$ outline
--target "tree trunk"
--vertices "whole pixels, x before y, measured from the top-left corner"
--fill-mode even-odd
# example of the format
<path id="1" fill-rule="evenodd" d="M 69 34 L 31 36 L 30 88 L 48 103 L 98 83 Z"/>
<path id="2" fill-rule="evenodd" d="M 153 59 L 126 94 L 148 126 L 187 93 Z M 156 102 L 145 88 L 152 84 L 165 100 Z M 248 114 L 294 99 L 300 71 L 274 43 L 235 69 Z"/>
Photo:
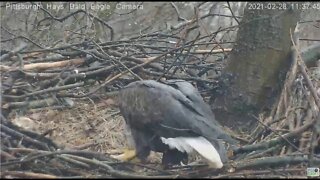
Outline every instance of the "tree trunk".
<path id="1" fill-rule="evenodd" d="M 248 9 L 250 1 L 245 9 L 244 16 L 240 24 L 236 42 L 231 53 L 226 67 L 224 71 L 224 75 L 231 75 L 231 81 L 225 94 L 217 98 L 214 103 L 216 114 L 219 114 L 217 118 L 226 121 L 226 118 L 232 120 L 231 124 L 238 126 L 241 124 L 235 124 L 234 121 L 237 121 L 243 125 L 246 123 L 251 123 L 249 113 L 256 114 L 262 111 L 270 108 L 279 93 L 282 86 L 282 82 L 290 65 L 291 60 L 290 56 L 291 52 L 291 42 L 290 31 L 293 33 L 299 18 L 300 13 L 292 10 L 252 10 Z M 262 4 L 266 7 L 268 3 L 257 3 Z"/>

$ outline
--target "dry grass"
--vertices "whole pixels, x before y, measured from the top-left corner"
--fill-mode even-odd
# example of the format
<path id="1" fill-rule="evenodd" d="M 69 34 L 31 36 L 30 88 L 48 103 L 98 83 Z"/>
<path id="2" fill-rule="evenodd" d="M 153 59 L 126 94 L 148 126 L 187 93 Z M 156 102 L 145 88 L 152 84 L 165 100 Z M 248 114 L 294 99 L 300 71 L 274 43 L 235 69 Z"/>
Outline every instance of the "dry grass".
<path id="1" fill-rule="evenodd" d="M 46 137 L 48 137 L 64 148 L 71 149 L 82 149 L 111 154 L 116 154 L 121 153 L 124 148 L 128 147 L 127 141 L 125 135 L 125 123 L 123 118 L 119 112 L 119 110 L 114 104 L 112 99 L 103 99 L 99 102 L 94 102 L 89 99 L 74 99 L 75 105 L 71 108 L 56 110 L 49 109 L 37 110 L 32 110 L 23 117 L 29 118 L 34 126 L 30 127 L 30 121 L 27 122 L 30 130 L 37 132 L 41 134 L 50 131 Z M 151 153 L 149 158 L 151 162 L 160 162 L 161 155 L 158 153 Z M 14 119 L 21 118 L 21 116 L 12 113 L 10 119 Z M 23 124 L 21 124 L 22 127 L 27 127 Z"/>
<path id="2" fill-rule="evenodd" d="M 100 152 L 108 152 L 115 149 L 120 149 L 126 146 L 126 142 L 124 134 L 124 122 L 122 116 L 117 113 L 118 109 L 111 105 L 107 105 L 104 100 L 95 104 L 93 101 L 81 99 L 83 100 L 75 100 L 75 106 L 71 108 L 59 110 L 34 110 L 25 115 L 37 123 L 36 132 L 43 133 L 49 130 L 54 130 L 47 136 L 59 144 L 64 146 L 67 148 L 78 148 L 83 145 L 92 144 L 88 149 Z"/>

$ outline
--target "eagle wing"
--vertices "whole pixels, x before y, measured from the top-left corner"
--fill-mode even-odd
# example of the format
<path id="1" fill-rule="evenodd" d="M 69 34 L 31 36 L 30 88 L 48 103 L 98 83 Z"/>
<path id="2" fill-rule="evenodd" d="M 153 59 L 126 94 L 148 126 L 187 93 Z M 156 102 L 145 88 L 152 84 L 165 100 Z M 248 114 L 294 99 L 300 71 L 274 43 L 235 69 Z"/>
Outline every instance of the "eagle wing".
<path id="1" fill-rule="evenodd" d="M 171 87 L 151 80 L 145 81 L 138 81 L 130 84 L 121 91 L 120 97 L 122 97 L 120 108 L 125 112 L 126 116 L 130 116 L 128 119 L 130 126 L 140 129 L 150 128 L 158 135 L 162 137 L 196 136 L 203 136 L 210 139 L 223 140 L 232 143 L 236 142 L 229 135 L 224 132 L 218 122 L 214 120 L 214 116 L 212 112 L 208 115 L 208 109 L 202 108 L 207 105 L 204 102 L 196 104 L 185 96 L 182 92 Z"/>

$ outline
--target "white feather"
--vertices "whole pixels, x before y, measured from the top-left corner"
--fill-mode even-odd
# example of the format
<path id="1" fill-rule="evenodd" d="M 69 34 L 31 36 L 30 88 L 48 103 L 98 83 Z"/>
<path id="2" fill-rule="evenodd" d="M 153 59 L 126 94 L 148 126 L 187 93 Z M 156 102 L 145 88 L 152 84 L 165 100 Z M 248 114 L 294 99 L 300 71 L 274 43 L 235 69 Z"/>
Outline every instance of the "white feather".
<path id="1" fill-rule="evenodd" d="M 201 156 L 208 160 L 213 168 L 220 168 L 224 167 L 219 154 L 212 144 L 205 138 L 203 137 L 187 137 L 167 138 L 161 137 L 161 139 L 163 143 L 168 145 L 170 149 L 174 149 L 175 148 L 182 152 L 185 152 L 190 153 L 194 150 L 198 152 Z"/>
<path id="2" fill-rule="evenodd" d="M 180 151 L 181 152 L 185 152 L 190 153 L 194 150 L 193 149 L 189 144 L 184 142 L 183 137 L 171 138 L 165 138 L 161 137 L 161 139 L 163 143 L 168 145 L 170 149 L 176 149 Z"/>

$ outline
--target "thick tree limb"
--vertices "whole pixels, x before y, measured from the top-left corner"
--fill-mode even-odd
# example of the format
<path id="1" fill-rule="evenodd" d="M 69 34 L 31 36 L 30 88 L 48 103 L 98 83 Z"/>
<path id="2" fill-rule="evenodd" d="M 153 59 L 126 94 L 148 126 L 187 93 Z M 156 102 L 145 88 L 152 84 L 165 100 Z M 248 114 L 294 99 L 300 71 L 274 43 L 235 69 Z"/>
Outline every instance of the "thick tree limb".
<path id="1" fill-rule="evenodd" d="M 306 157 L 292 156 L 274 156 L 272 157 L 266 157 L 255 159 L 250 159 L 249 161 L 245 160 L 234 163 L 233 165 L 237 170 L 251 168 L 261 168 L 268 167 L 283 166 L 288 164 L 292 165 L 300 163 L 305 163 L 309 161 L 310 160 Z M 319 158 L 315 159 L 315 165 L 320 165 L 320 159 Z"/>
<path id="2" fill-rule="evenodd" d="M 3 178 L 13 178 L 11 177 L 18 178 L 22 178 L 39 179 L 55 179 L 60 178 L 54 175 L 39 173 L 28 172 L 22 171 L 5 171 L 3 172 L 2 172 L 0 176 Z"/>
<path id="3" fill-rule="evenodd" d="M 83 64 L 85 61 L 85 59 L 73 59 L 69 60 L 61 61 L 57 62 L 41 63 L 36 63 L 24 65 L 20 70 L 25 71 L 35 70 L 36 71 L 40 71 L 52 68 L 59 68 L 69 66 L 75 66 Z M 7 71 L 20 69 L 17 67 L 12 67 L 1 65 L 0 66 L 0 70 L 3 71 Z"/>

